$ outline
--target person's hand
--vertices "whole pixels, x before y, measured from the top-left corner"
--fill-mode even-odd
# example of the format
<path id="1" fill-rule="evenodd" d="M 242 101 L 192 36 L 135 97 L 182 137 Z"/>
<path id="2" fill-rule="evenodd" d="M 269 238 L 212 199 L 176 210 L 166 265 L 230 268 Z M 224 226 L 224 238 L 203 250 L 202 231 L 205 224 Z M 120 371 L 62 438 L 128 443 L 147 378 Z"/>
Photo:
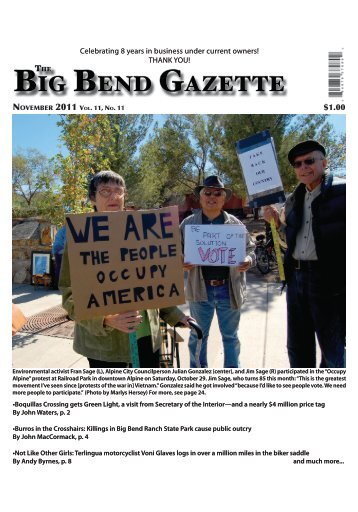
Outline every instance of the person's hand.
<path id="1" fill-rule="evenodd" d="M 275 207 L 271 206 L 265 206 L 263 209 L 263 216 L 265 221 L 269 223 L 273 219 L 277 228 L 280 226 L 280 222 L 279 213 L 277 209 Z"/>
<path id="2" fill-rule="evenodd" d="M 104 325 L 109 326 L 122 332 L 130 333 L 135 331 L 142 320 L 142 318 L 138 311 L 133 311 L 124 313 L 112 315 L 108 315 L 104 317 Z"/>
<path id="3" fill-rule="evenodd" d="M 189 320 L 190 321 L 196 322 L 196 320 L 190 316 L 186 316 L 180 320 L 180 327 L 183 327 L 190 328 Z"/>
<path id="4" fill-rule="evenodd" d="M 236 267 L 238 272 L 246 272 L 251 266 L 251 259 L 248 257 L 246 257 L 244 261 L 239 263 L 240 264 Z"/>
<path id="5" fill-rule="evenodd" d="M 186 263 L 184 261 L 183 265 L 183 269 L 184 271 L 188 271 L 195 267 L 195 265 L 194 264 Z"/>

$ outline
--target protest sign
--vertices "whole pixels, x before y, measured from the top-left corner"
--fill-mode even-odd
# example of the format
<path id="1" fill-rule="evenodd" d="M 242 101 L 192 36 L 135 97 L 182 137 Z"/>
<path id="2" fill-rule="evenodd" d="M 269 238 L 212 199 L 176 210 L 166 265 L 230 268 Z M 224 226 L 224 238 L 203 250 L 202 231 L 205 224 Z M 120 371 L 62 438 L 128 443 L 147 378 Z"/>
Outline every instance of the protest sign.
<path id="1" fill-rule="evenodd" d="M 229 225 L 185 225 L 185 237 L 184 258 L 185 262 L 198 265 L 233 266 L 237 266 L 246 258 L 246 230 L 245 225 L 235 224 Z"/>
<path id="2" fill-rule="evenodd" d="M 255 208 L 266 205 L 285 201 L 285 197 L 281 179 L 279 172 L 275 150 L 273 141 L 268 130 L 265 130 L 247 138 L 237 142 L 236 147 L 239 160 L 242 168 L 248 194 L 249 198 L 249 206 Z"/>
<path id="3" fill-rule="evenodd" d="M 243 172 L 249 198 L 249 205 L 255 208 L 285 201 L 285 197 L 282 183 L 278 167 L 278 163 L 273 140 L 270 135 L 269 131 L 265 130 L 250 137 L 237 142 L 236 148 Z M 275 248 L 280 277 L 281 281 L 285 282 L 285 277 L 278 235 L 274 220 L 272 218 L 270 225 Z"/>
<path id="4" fill-rule="evenodd" d="M 162 209 L 124 212 L 107 212 L 70 215 L 66 216 L 66 226 L 71 279 L 76 319 L 81 320 L 98 316 L 135 310 L 170 306 L 184 303 L 183 276 L 177 206 Z"/>

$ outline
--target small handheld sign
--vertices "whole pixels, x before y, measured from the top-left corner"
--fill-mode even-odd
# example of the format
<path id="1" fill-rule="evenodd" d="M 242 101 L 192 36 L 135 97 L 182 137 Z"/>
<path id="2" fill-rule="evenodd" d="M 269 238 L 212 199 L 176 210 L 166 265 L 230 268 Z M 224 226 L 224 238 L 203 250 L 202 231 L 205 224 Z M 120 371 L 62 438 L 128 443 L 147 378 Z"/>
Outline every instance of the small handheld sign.
<path id="1" fill-rule="evenodd" d="M 268 130 L 265 130 L 245 139 L 239 140 L 236 145 L 236 149 L 243 173 L 249 199 L 249 207 L 256 208 L 285 201 L 285 195 L 278 167 L 278 162 L 273 140 Z M 281 281 L 285 281 L 284 271 L 278 235 L 274 220 L 271 220 L 270 225 L 272 233 L 280 277 Z"/>
<path id="2" fill-rule="evenodd" d="M 217 266 L 237 266 L 245 259 L 246 253 L 246 226 L 239 224 L 211 225 L 195 225 L 191 224 L 185 226 L 185 236 L 184 261 L 191 264 L 208 266 L 212 265 Z"/>
<path id="3" fill-rule="evenodd" d="M 268 130 L 265 130 L 245 139 L 239 140 L 236 144 L 236 149 L 243 173 L 249 199 L 249 206 L 255 208 L 285 201 L 284 190 L 279 172 L 277 158 L 274 146 L 273 140 Z"/>

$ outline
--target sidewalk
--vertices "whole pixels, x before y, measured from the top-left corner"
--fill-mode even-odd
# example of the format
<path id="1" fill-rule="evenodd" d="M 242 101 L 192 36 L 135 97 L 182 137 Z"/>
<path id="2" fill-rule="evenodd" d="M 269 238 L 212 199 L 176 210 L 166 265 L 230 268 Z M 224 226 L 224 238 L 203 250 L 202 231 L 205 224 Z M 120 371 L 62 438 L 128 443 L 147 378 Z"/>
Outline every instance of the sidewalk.
<path id="1" fill-rule="evenodd" d="M 242 367 L 259 368 L 289 368 L 286 347 L 286 310 L 285 293 L 280 293 L 281 285 L 277 283 L 268 283 L 259 276 L 249 272 L 247 276 L 247 300 L 242 309 L 239 331 L 241 346 L 240 362 Z M 48 368 L 52 367 L 75 368 L 84 368 L 88 367 L 87 359 L 72 351 L 72 340 L 65 338 L 35 334 L 19 333 L 13 337 L 13 367 L 22 368 Z M 26 317 L 42 312 L 50 308 L 61 304 L 61 295 L 59 291 L 47 290 L 27 285 L 13 285 L 13 302 L 19 305 Z M 222 343 L 219 328 L 215 316 L 210 332 L 208 347 L 209 367 L 222 368 L 223 364 L 223 354 Z M 189 334 L 188 329 L 178 329 L 185 341 L 180 346 L 181 368 L 189 368 L 189 356 L 187 346 Z M 188 306 L 180 306 L 188 314 Z"/>

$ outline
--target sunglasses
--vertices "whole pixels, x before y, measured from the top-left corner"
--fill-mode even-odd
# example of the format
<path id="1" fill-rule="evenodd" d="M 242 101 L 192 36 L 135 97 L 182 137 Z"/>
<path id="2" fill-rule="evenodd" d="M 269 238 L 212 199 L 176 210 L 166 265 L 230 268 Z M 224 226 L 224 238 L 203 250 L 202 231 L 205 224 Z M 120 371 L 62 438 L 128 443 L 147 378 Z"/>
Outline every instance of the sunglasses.
<path id="1" fill-rule="evenodd" d="M 125 189 L 123 188 L 100 188 L 102 189 L 98 189 L 98 192 L 102 197 L 107 198 L 111 196 L 113 194 L 117 195 L 115 196 L 123 197 L 125 193 Z"/>
<path id="2" fill-rule="evenodd" d="M 216 197 L 220 197 L 222 195 L 222 191 L 220 190 L 212 191 L 204 190 L 202 194 L 208 197 L 212 196 L 212 195 Z"/>
<path id="3" fill-rule="evenodd" d="M 319 161 L 324 159 L 320 158 L 317 158 L 313 157 L 312 158 L 308 158 L 301 161 L 296 161 L 291 165 L 296 169 L 300 168 L 303 164 L 304 164 L 308 166 L 313 165 L 315 161 Z"/>

